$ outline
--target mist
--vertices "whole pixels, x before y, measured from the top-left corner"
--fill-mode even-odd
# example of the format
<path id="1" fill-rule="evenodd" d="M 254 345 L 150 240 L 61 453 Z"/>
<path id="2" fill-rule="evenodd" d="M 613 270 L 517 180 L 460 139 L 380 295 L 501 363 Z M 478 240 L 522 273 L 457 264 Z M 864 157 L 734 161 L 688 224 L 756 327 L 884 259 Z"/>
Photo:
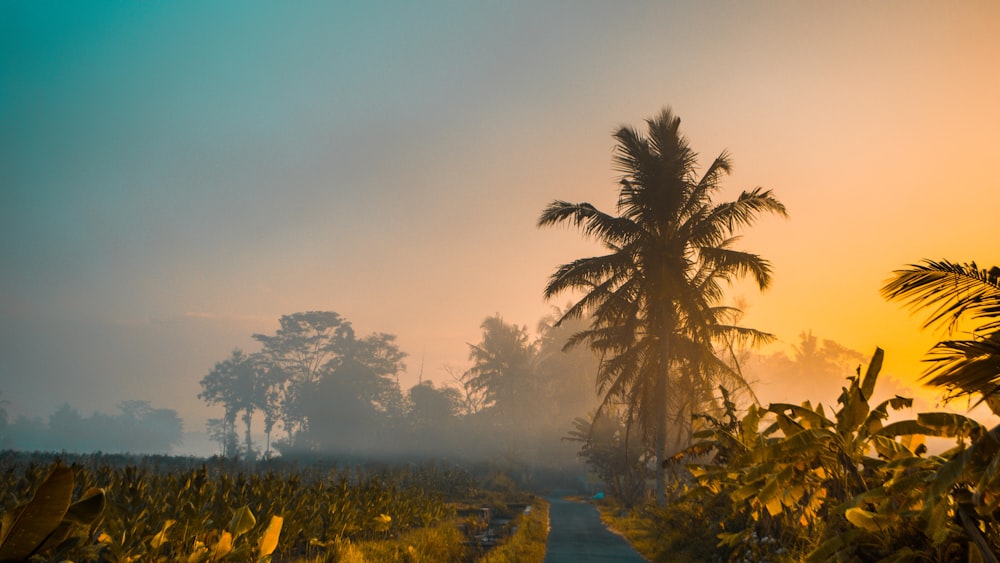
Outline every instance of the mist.
<path id="1" fill-rule="evenodd" d="M 794 344 L 803 327 L 860 354 L 808 379 L 775 359 L 751 371 L 762 400 L 835 400 L 844 377 L 881 345 L 899 394 L 919 392 L 920 358 L 935 340 L 906 310 L 883 301 L 876 290 L 893 268 L 927 255 L 1000 263 L 994 242 L 980 232 L 1000 203 L 1000 184 L 981 167 L 997 155 L 1000 44 L 994 38 L 998 7 L 911 6 L 904 2 L 845 7 L 637 2 L 626 6 L 556 2 L 484 5 L 283 6 L 180 3 L 91 6 L 13 1 L 0 6 L 0 263 L 0 393 L 7 422 L 43 436 L 57 412 L 123 427 L 119 405 L 136 400 L 173 413 L 183 422 L 182 441 L 161 445 L 172 453 L 282 455 L 286 451 L 328 451 L 343 455 L 429 455 L 574 460 L 573 444 L 561 439 L 596 407 L 595 368 L 555 368 L 486 399 L 493 390 L 477 379 L 471 347 L 483 343 L 483 321 L 499 311 L 505 325 L 521 324 L 540 370 L 543 332 L 533 325 L 550 311 L 541 289 L 557 265 L 603 251 L 571 230 L 538 231 L 538 211 L 556 197 L 614 207 L 616 181 L 610 132 L 623 123 L 637 124 L 668 104 L 677 110 L 698 154 L 733 154 L 732 192 L 760 184 L 774 190 L 792 213 L 792 221 L 762 219 L 744 240 L 773 264 L 774 282 L 768 293 L 749 295 L 746 323 Z M 404 355 L 321 364 L 295 398 L 276 393 L 300 410 L 284 418 L 253 408 L 248 452 L 243 409 L 199 398 L 202 380 L 237 350 L 248 356 L 263 352 L 286 314 L 333 310 L 351 323 L 357 343 Z M 22 447 L 112 448 L 101 441 L 38 438 Z"/>

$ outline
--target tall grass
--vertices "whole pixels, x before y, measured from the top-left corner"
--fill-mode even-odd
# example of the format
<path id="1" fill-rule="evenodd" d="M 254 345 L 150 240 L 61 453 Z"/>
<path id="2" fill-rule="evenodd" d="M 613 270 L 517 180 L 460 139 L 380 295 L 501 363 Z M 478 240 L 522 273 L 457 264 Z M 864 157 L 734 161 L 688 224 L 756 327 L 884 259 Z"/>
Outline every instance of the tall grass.
<path id="1" fill-rule="evenodd" d="M 489 551 L 481 561 L 485 563 L 541 563 L 545 558 L 549 524 L 549 503 L 542 498 L 534 498 L 530 505 L 530 510 L 518 515 L 511 524 L 516 527 L 515 533 L 502 544 Z"/>

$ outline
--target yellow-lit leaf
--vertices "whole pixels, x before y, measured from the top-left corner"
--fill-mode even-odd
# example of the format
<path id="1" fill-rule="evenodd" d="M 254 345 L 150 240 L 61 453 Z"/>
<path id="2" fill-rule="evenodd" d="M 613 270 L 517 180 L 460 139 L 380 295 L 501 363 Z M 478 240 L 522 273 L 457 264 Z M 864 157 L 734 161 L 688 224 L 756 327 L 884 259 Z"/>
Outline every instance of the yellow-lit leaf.
<path id="1" fill-rule="evenodd" d="M 259 541 L 259 553 L 260 557 L 265 557 L 270 555 L 276 549 L 283 522 L 283 517 L 274 515 L 271 519 L 266 530 L 264 532 Z"/>
<path id="2" fill-rule="evenodd" d="M 232 520 L 229 525 L 228 530 L 232 533 L 234 537 L 238 537 L 252 529 L 256 523 L 255 518 L 248 506 L 246 505 L 236 511 Z"/>
<path id="3" fill-rule="evenodd" d="M 158 550 L 167 540 L 166 533 L 169 528 L 175 523 L 175 520 L 167 520 L 164 525 L 160 532 L 153 537 L 151 541 L 151 545 L 154 550 Z"/>
<path id="4" fill-rule="evenodd" d="M 867 531 L 876 532 L 882 531 L 885 527 L 876 513 L 854 507 L 846 510 L 845 516 L 848 521 L 857 527 Z"/>
<path id="5" fill-rule="evenodd" d="M 204 560 L 208 556 L 209 552 L 208 548 L 201 542 L 196 542 L 194 549 L 187 559 L 187 563 L 199 563 Z"/>
<path id="6" fill-rule="evenodd" d="M 766 508 L 771 516 L 776 516 L 782 513 L 783 509 L 780 499 L 776 497 L 772 497 L 766 501 Z"/>
<path id="7" fill-rule="evenodd" d="M 223 531 L 212 552 L 211 558 L 214 560 L 218 560 L 230 553 L 233 548 L 233 536 L 227 531 Z"/>
<path id="8" fill-rule="evenodd" d="M 922 445 L 926 445 L 926 437 L 922 434 L 914 434 L 910 435 L 904 435 L 901 440 L 902 444 L 914 453 Z"/>
<path id="9" fill-rule="evenodd" d="M 792 502 L 797 502 L 803 497 L 805 493 L 805 489 L 800 485 L 796 485 L 787 490 L 787 494 L 790 498 Z"/>

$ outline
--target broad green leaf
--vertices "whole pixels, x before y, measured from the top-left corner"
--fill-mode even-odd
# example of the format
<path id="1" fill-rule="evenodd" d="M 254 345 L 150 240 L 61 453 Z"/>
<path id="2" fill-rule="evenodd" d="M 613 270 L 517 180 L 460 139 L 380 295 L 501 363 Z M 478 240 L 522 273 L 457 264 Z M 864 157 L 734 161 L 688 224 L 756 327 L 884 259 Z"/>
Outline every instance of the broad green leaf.
<path id="1" fill-rule="evenodd" d="M 837 429 L 840 434 L 845 436 L 858 431 L 868 415 L 869 411 L 869 406 L 861 390 L 857 387 L 853 385 L 842 396 L 844 403 L 842 408 L 837 414 Z"/>
<path id="2" fill-rule="evenodd" d="M 228 555 L 233 550 L 233 536 L 227 531 L 223 531 L 218 541 L 212 550 L 211 555 L 211 559 L 216 561 Z"/>
<path id="3" fill-rule="evenodd" d="M 936 429 L 925 426 L 915 420 L 905 420 L 891 423 L 884 426 L 875 434 L 888 437 L 919 435 L 929 435 L 937 437 L 945 437 L 948 435 L 938 432 Z"/>
<path id="4" fill-rule="evenodd" d="M 106 507 L 106 499 L 105 490 L 98 488 L 92 488 L 87 490 L 81 498 L 69 506 L 65 516 L 66 519 L 78 524 L 85 526 L 89 526 L 97 520 Z"/>
<path id="5" fill-rule="evenodd" d="M 768 411 L 781 415 L 790 411 L 793 417 L 797 417 L 803 421 L 800 425 L 811 428 L 821 428 L 833 426 L 833 422 L 826 418 L 820 413 L 815 411 L 810 408 L 803 406 L 786 403 L 773 403 L 768 407 Z"/>
<path id="6" fill-rule="evenodd" d="M 68 538 L 74 526 L 73 522 L 64 519 L 60 523 L 48 536 L 42 544 L 36 549 L 37 553 L 45 553 L 50 550 L 56 549 L 62 542 Z"/>
<path id="7" fill-rule="evenodd" d="M 236 510 L 233 518 L 229 524 L 228 529 L 233 535 L 233 537 L 238 537 L 252 529 L 256 523 L 255 518 L 248 506 L 244 506 Z"/>
<path id="8" fill-rule="evenodd" d="M 775 478 L 768 481 L 759 491 L 757 495 L 758 501 L 765 506 L 768 512 L 772 516 L 776 516 L 782 513 L 783 509 L 782 502 L 783 491 L 779 485 L 779 479 Z"/>
<path id="9" fill-rule="evenodd" d="M 851 507 L 845 513 L 845 517 L 850 523 L 859 528 L 872 532 L 877 532 L 884 531 L 890 524 L 888 517 L 856 507 Z"/>
<path id="10" fill-rule="evenodd" d="M 872 396 L 877 379 L 882 367 L 884 358 L 884 351 L 880 348 L 876 348 L 865 374 L 861 384 L 861 391 L 866 401 L 870 399 Z"/>
<path id="11" fill-rule="evenodd" d="M 210 553 L 207 547 L 201 542 L 196 542 L 193 550 L 186 560 L 187 563 L 199 563 L 207 558 Z"/>
<path id="12" fill-rule="evenodd" d="M 955 413 L 933 412 L 931 413 L 922 413 L 918 414 L 917 422 L 922 425 L 938 432 L 937 436 L 958 437 L 968 437 L 975 433 L 979 434 L 985 431 L 982 425 L 970 418 Z"/>
<path id="13" fill-rule="evenodd" d="M 901 457 L 911 457 L 915 454 L 902 444 L 894 440 L 884 436 L 878 435 L 874 435 L 871 441 L 879 455 L 883 456 L 888 460 L 892 460 Z"/>
<path id="14" fill-rule="evenodd" d="M 776 516 L 780 515 L 783 511 L 783 507 L 780 498 L 773 497 L 768 499 L 765 503 L 766 508 L 771 516 Z"/>
<path id="15" fill-rule="evenodd" d="M 157 551 L 167 540 L 166 532 L 176 521 L 168 519 L 164 524 L 163 528 L 152 538 L 150 543 L 152 548 Z"/>
<path id="16" fill-rule="evenodd" d="M 928 486 L 927 497 L 931 499 L 944 499 L 947 494 L 962 477 L 964 473 L 968 458 L 965 452 L 942 464 L 934 474 L 930 485 Z"/>
<path id="17" fill-rule="evenodd" d="M 0 532 L 0 560 L 24 560 L 31 556 L 60 524 L 70 505 L 74 484 L 74 476 L 71 468 L 57 464 L 36 490 L 33 497 L 28 503 L 17 508 L 12 512 L 4 515 L 2 532 Z"/>
<path id="18" fill-rule="evenodd" d="M 275 515 L 271 519 L 265 531 L 259 540 L 259 557 L 266 557 L 271 555 L 277 546 L 283 522 L 283 517 Z"/>
<path id="19" fill-rule="evenodd" d="M 909 435 L 905 435 L 901 437 L 901 443 L 908 449 L 916 454 L 919 448 L 926 445 L 926 438 L 924 434 L 913 434 Z"/>

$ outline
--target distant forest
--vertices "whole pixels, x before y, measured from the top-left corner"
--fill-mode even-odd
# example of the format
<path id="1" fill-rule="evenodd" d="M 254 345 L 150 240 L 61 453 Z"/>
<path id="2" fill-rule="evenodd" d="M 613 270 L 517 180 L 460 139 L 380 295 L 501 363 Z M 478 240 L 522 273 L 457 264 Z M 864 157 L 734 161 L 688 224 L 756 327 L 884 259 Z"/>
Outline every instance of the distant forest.
<path id="1" fill-rule="evenodd" d="M 41 417 L 19 416 L 11 421 L 5 409 L 0 408 L 0 449 L 27 451 L 62 451 L 82 453 L 93 452 L 127 452 L 139 454 L 166 453 L 182 443 L 183 427 L 182 421 L 174 409 L 153 408 L 150 402 L 133 400 L 119 403 L 119 414 L 93 413 L 86 417 L 66 402 L 45 420 Z"/>

